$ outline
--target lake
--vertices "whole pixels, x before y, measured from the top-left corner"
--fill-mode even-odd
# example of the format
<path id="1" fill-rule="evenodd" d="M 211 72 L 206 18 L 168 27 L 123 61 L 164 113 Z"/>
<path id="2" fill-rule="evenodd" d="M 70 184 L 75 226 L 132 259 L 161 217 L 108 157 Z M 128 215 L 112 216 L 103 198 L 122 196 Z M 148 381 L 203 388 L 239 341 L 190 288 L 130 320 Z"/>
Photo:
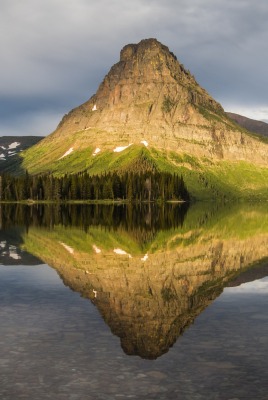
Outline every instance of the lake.
<path id="1" fill-rule="evenodd" d="M 35 399 L 71 400 L 158 399 L 207 400 L 268 399 L 268 223 L 267 204 L 236 204 L 223 206 L 203 203 L 190 206 L 171 204 L 164 206 L 148 205 L 138 206 L 46 205 L 20 206 L 1 205 L 0 214 L 0 344 L 0 400 Z"/>

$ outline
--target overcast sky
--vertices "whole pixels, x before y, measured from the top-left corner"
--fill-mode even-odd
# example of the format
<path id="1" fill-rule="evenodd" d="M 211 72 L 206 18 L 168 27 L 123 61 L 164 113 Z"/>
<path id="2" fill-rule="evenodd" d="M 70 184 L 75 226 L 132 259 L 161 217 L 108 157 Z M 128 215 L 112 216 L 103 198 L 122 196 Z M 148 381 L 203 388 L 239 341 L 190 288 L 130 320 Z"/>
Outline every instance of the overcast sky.
<path id="1" fill-rule="evenodd" d="M 47 135 L 53 131 L 64 114 L 91 97 L 112 65 L 118 61 L 121 48 L 127 43 L 136 43 L 145 38 L 154 37 L 169 47 L 181 63 L 194 74 L 199 84 L 221 103 L 226 111 L 232 111 L 257 119 L 268 119 L 268 74 L 267 70 L 268 52 L 268 0 L 136 0 L 129 2 L 122 0 L 0 0 L 0 47 L 1 51 L 0 80 L 0 136 L 9 135 Z"/>

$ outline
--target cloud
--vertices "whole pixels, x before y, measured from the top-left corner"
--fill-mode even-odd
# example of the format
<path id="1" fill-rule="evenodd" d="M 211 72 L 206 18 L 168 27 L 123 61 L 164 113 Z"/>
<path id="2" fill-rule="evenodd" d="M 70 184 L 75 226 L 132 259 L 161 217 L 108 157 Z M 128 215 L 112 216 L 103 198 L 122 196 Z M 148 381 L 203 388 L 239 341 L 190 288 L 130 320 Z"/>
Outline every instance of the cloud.
<path id="1" fill-rule="evenodd" d="M 41 111 L 39 110 L 31 112 L 26 111 L 22 114 L 15 115 L 13 119 L 8 117 L 5 121 L 0 120 L 0 137 L 3 136 L 45 136 L 55 130 L 57 126 L 63 115 L 63 112 L 55 112 L 48 110 Z"/>
<path id="2" fill-rule="evenodd" d="M 52 115 L 56 108 L 68 110 L 88 99 L 95 91 L 110 67 L 118 61 L 121 48 L 126 44 L 139 42 L 142 38 L 155 37 L 169 47 L 183 64 L 193 73 L 200 84 L 229 110 L 234 106 L 252 110 L 266 107 L 268 99 L 265 88 L 268 84 L 266 44 L 268 40 L 268 4 L 263 0 L 254 3 L 250 0 L 239 0 L 235 2 L 218 0 L 165 0 L 138 0 L 134 2 L 100 0 L 96 2 L 85 0 L 71 0 L 67 2 L 62 0 L 26 0 L 22 3 L 18 0 L 2 0 L 1 5 L 0 23 L 1 71 L 0 77 L 1 97 L 1 105 L 20 102 L 29 104 L 29 109 L 24 112 L 32 117 L 31 104 L 40 105 L 37 113 Z M 11 105 L 5 116 L 14 117 Z M 42 109 L 45 100 L 47 104 L 45 113 Z"/>

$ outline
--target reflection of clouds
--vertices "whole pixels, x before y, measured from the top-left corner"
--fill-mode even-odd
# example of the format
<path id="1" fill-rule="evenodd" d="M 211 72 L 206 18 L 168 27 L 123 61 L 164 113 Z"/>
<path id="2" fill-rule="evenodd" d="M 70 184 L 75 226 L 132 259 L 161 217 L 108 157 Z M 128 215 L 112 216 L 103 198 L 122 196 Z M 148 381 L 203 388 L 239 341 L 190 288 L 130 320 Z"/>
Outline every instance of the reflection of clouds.
<path id="1" fill-rule="evenodd" d="M 264 278 L 259 280 L 255 280 L 255 281 L 242 284 L 240 286 L 227 288 L 224 289 L 224 292 L 233 294 L 246 293 L 255 293 L 253 294 L 262 293 L 267 293 L 268 295 L 268 276 Z"/>

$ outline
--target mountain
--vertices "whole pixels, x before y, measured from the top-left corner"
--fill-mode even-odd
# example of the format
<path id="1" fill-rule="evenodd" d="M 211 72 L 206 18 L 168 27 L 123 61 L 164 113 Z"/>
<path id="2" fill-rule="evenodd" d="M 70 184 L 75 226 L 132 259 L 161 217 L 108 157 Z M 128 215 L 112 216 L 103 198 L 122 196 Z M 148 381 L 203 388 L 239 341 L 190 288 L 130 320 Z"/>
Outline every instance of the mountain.
<path id="1" fill-rule="evenodd" d="M 239 126 L 226 115 L 222 107 L 202 88 L 168 48 L 155 39 L 146 39 L 137 44 L 129 44 L 121 50 L 119 62 L 112 67 L 94 95 L 86 102 L 65 115 L 55 131 L 39 143 L 23 153 L 21 167 L 33 174 L 47 172 L 59 175 L 87 170 L 91 174 L 100 174 L 108 171 L 138 171 L 143 167 L 182 173 L 193 196 L 199 198 L 268 197 L 268 163 L 267 156 L 268 144 L 258 136 L 250 133 Z"/>
<path id="2" fill-rule="evenodd" d="M 13 171 L 16 165 L 18 167 L 20 163 L 20 154 L 22 151 L 27 149 L 40 141 L 44 137 L 36 136 L 2 136 L 0 139 L 0 172 L 6 172 Z"/>
<path id="3" fill-rule="evenodd" d="M 257 133 L 264 136 L 264 137 L 268 137 L 268 123 L 264 122 L 265 121 L 260 121 L 248 118 L 244 116 L 230 112 L 226 112 L 227 116 L 236 122 L 237 124 L 251 132 L 256 133 Z"/>

